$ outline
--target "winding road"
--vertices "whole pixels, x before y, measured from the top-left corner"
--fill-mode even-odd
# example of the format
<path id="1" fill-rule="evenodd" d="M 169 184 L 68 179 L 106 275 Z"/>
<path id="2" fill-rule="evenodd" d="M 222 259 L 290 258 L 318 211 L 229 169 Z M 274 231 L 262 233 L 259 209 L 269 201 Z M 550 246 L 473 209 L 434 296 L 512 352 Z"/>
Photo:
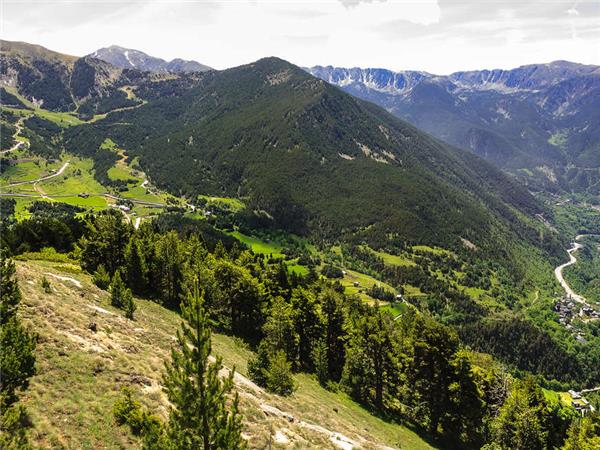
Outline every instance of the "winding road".
<path id="1" fill-rule="evenodd" d="M 6 150 L 0 151 L 0 155 L 3 155 L 18 149 L 23 145 L 29 145 L 28 142 L 22 141 L 17 141 L 11 148 Z M 24 120 L 25 119 L 21 119 L 15 125 L 16 129 L 15 133 L 13 135 L 13 139 L 16 139 L 20 134 L 22 130 L 22 124 Z"/>
<path id="2" fill-rule="evenodd" d="M 8 184 L 6 187 L 10 187 L 15 186 L 27 184 L 33 184 L 53 178 L 61 175 L 68 166 L 70 161 L 66 161 L 63 165 L 58 171 L 52 174 L 32 180 L 30 180 L 18 182 Z"/>
<path id="3" fill-rule="evenodd" d="M 573 300 L 586 306 L 590 306 L 586 298 L 574 292 L 563 277 L 563 269 L 576 263 L 577 259 L 573 254 L 584 246 L 578 242 L 582 238 L 588 236 L 600 236 L 600 235 L 590 233 L 588 234 L 581 234 L 576 236 L 571 248 L 567 250 L 569 257 L 569 261 L 556 267 L 554 271 L 556 279 L 557 279 L 569 297 Z"/>
<path id="4" fill-rule="evenodd" d="M 572 247 L 567 250 L 569 261 L 556 267 L 554 271 L 556 278 L 565 291 L 568 297 L 575 301 L 583 304 L 587 304 L 586 299 L 582 296 L 574 292 L 565 280 L 563 276 L 563 269 L 576 263 L 578 259 L 572 254 L 584 246 L 577 242 L 573 242 Z M 577 240 L 580 236 L 575 239 Z"/>

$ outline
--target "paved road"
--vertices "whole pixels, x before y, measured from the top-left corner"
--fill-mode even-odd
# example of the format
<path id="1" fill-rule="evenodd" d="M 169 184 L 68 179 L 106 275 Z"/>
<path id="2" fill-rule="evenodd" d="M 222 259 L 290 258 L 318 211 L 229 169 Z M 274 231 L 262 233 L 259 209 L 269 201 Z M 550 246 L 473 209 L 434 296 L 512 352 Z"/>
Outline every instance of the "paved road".
<path id="1" fill-rule="evenodd" d="M 53 178 L 61 175 L 68 166 L 69 165 L 69 161 L 67 161 L 58 171 L 54 173 L 37 179 L 19 182 L 11 183 L 6 186 L 9 187 L 27 184 L 33 184 Z"/>
<path id="2" fill-rule="evenodd" d="M 584 246 L 576 241 L 578 241 L 584 237 L 589 236 L 600 236 L 600 235 L 596 234 L 588 233 L 590 234 L 581 234 L 576 236 L 571 248 L 567 250 L 569 257 L 569 261 L 555 268 L 555 276 L 565 291 L 567 295 L 571 297 L 575 301 L 580 303 L 586 306 L 590 306 L 586 298 L 574 292 L 565 280 L 562 273 L 564 268 L 574 264 L 577 262 L 577 258 L 573 254 Z"/>
<path id="3" fill-rule="evenodd" d="M 586 299 L 582 296 L 575 293 L 568 284 L 565 280 L 562 273 L 564 268 L 572 265 L 577 262 L 577 258 L 572 254 L 584 246 L 578 242 L 574 242 L 572 247 L 567 250 L 569 257 L 569 261 L 556 267 L 554 272 L 556 278 L 559 282 L 565 291 L 568 296 L 575 301 L 583 304 L 587 304 Z"/>
<path id="4" fill-rule="evenodd" d="M 16 150 L 26 143 L 23 141 L 19 141 L 11 148 L 6 150 L 0 151 L 0 155 L 4 155 L 5 154 L 13 151 Z"/>

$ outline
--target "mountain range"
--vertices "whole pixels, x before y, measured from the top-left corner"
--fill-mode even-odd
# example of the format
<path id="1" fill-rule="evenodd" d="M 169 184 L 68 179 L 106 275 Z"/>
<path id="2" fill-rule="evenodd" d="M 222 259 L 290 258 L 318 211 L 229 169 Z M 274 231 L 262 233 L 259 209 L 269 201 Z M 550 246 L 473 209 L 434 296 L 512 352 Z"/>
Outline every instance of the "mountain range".
<path id="1" fill-rule="evenodd" d="M 278 228 L 319 239 L 367 239 L 379 247 L 394 235 L 400 240 L 461 247 L 465 241 L 488 251 L 509 251 L 501 242 L 524 241 L 534 245 L 546 245 L 548 237 L 533 220 L 524 219 L 544 212 L 544 207 L 521 186 L 477 156 L 436 140 L 378 107 L 347 94 L 283 60 L 269 57 L 251 64 L 222 71 L 182 73 L 175 76 L 118 68 L 91 56 L 73 58 L 24 44 L 8 43 L 2 47 L 2 82 L 51 110 L 74 112 L 84 119 L 94 117 L 96 121 L 65 129 L 56 138 L 70 152 L 102 160 L 101 144 L 109 137 L 132 157 L 138 157 L 142 168 L 158 186 L 193 200 L 199 194 L 243 197 L 247 205 L 245 221 Z"/>
<path id="2" fill-rule="evenodd" d="M 593 194 L 600 193 L 600 107 L 600 67 L 560 61 L 547 64 L 532 64 L 509 70 L 488 70 L 459 72 L 444 76 L 415 71 L 394 72 L 386 69 L 369 69 L 314 66 L 306 71 L 360 98 L 376 103 L 398 117 L 451 144 L 472 151 L 498 166 L 511 172 L 535 189 L 587 192 Z"/>
<path id="3" fill-rule="evenodd" d="M 175 73 L 202 72 L 213 69 L 196 61 L 185 60 L 178 58 L 168 61 L 148 55 L 138 50 L 124 48 L 115 45 L 94 51 L 90 56 L 94 58 L 102 60 L 111 64 L 116 67 L 127 69 L 136 69 L 140 71 L 144 71 L 164 73 L 170 72 Z"/>

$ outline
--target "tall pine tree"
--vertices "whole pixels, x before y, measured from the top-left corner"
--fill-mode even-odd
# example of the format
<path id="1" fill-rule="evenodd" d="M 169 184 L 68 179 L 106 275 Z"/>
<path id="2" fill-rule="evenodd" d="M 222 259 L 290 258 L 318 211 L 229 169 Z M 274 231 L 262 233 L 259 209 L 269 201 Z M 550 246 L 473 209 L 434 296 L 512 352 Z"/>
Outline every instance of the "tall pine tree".
<path id="1" fill-rule="evenodd" d="M 182 314 L 184 321 L 177 335 L 177 348 L 172 350 L 172 361 L 166 365 L 166 373 L 164 380 L 165 390 L 172 405 L 169 422 L 166 428 L 166 437 L 170 448 L 185 450 L 241 449 L 247 447 L 241 435 L 241 417 L 238 411 L 238 397 L 237 393 L 230 399 L 233 388 L 234 369 L 230 372 L 228 377 L 222 378 L 219 373 L 223 367 L 221 358 L 217 357 L 215 362 L 209 363 L 209 357 L 211 350 L 211 334 L 207 315 L 203 305 L 203 297 L 199 294 L 197 284 L 194 289 L 194 295 L 188 297 L 188 301 L 182 304 Z"/>

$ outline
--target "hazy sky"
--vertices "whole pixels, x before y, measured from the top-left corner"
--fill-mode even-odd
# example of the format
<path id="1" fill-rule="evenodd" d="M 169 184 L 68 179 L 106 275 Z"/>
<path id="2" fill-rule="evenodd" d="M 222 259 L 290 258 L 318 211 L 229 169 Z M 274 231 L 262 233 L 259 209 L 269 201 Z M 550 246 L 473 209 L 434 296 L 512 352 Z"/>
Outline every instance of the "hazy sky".
<path id="1" fill-rule="evenodd" d="M 39 44 L 54 50 L 80 56 L 112 44 L 138 49 L 166 59 L 178 57 L 195 60 L 219 69 L 247 63 L 265 56 L 278 56 L 299 65 L 332 65 L 424 70 L 441 74 L 459 70 L 482 68 L 508 68 L 524 64 L 562 59 L 600 65 L 600 0 L 565 1 L 555 0 L 536 1 L 524 0 L 499 1 L 481 0 L 307 0 L 303 1 L 273 0 L 188 0 L 132 1 L 110 0 L 0 0 L 2 9 L 1 38 Z"/>

